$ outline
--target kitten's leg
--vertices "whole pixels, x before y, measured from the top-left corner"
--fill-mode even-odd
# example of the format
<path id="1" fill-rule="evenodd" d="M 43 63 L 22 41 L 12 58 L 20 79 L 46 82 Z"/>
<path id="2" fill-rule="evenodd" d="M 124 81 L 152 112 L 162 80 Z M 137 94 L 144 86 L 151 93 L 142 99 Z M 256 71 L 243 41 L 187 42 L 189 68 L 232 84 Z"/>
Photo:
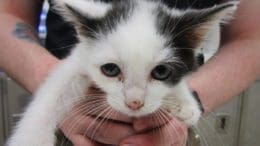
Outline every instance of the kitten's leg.
<path id="1" fill-rule="evenodd" d="M 89 84 L 89 80 L 85 77 L 80 76 L 80 70 L 76 63 L 68 59 L 53 72 L 37 93 L 34 100 L 31 103 L 24 114 L 23 118 L 21 120 L 18 124 L 16 129 L 14 133 L 8 141 L 7 146 L 54 146 L 55 142 L 55 132 L 59 123 L 64 117 L 67 112 L 72 108 L 72 104 L 79 100 L 79 96 L 72 91 L 74 90 L 70 87 L 71 83 L 78 84 L 86 89 Z"/>
<path id="2" fill-rule="evenodd" d="M 192 94 L 190 90 L 187 85 L 186 81 L 184 80 L 183 79 L 176 87 L 174 93 L 175 94 L 177 99 L 178 105 L 177 107 L 172 108 L 174 112 L 173 111 L 174 116 L 176 116 L 186 123 L 188 125 L 195 125 L 198 121 L 201 115 L 200 105 Z"/>

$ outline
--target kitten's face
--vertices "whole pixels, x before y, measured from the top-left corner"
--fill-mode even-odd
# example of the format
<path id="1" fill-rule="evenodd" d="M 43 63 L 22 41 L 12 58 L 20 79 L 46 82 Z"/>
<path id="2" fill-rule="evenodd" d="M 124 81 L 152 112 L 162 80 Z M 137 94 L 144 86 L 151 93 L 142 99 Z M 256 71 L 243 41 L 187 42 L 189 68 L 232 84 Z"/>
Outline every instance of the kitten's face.
<path id="1" fill-rule="evenodd" d="M 173 55 L 170 47 L 165 46 L 166 40 L 156 32 L 154 23 L 148 23 L 144 24 L 145 22 L 149 22 L 150 17 L 142 17 L 140 18 L 134 18 L 135 20 L 127 22 L 121 26 L 111 34 L 99 41 L 95 42 L 91 55 L 88 68 L 90 76 L 99 87 L 107 93 L 107 100 L 110 105 L 117 110 L 131 116 L 139 116 L 146 115 L 155 111 L 160 107 L 164 96 L 172 96 L 173 90 L 171 85 L 166 83 L 168 79 L 174 71 L 167 64 L 167 61 L 173 61 Z M 140 102 L 135 104 L 134 102 Z"/>
<path id="2" fill-rule="evenodd" d="M 82 66 L 95 84 L 103 90 L 107 95 L 106 99 L 109 105 L 116 110 L 129 116 L 140 117 L 159 111 L 165 111 L 169 112 L 173 115 L 181 117 L 179 112 L 187 110 L 192 117 L 186 117 L 191 119 L 192 122 L 187 122 L 192 125 L 198 120 L 200 113 L 198 104 L 188 91 L 183 78 L 196 67 L 195 50 L 201 47 L 200 44 L 204 41 L 204 37 L 210 28 L 209 25 L 214 25 L 220 22 L 218 14 L 231 6 L 231 4 L 214 9 L 208 10 L 208 14 L 197 11 L 182 11 L 172 10 L 157 2 L 135 0 L 116 1 L 108 3 L 78 0 L 77 2 L 70 0 L 66 0 L 66 14 L 69 14 L 69 19 L 73 21 L 79 33 L 80 38 L 80 42 L 77 47 L 80 59 L 82 60 Z M 90 11 L 88 8 L 96 9 Z"/>

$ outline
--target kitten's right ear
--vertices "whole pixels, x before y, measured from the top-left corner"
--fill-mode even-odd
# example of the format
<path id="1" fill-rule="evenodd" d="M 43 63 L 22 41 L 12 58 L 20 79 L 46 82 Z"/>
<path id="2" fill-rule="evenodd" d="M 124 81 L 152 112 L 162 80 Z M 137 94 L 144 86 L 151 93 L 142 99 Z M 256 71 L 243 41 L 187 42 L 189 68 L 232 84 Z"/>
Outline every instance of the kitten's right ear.
<path id="1" fill-rule="evenodd" d="M 233 2 L 228 2 L 214 6 L 214 7 L 203 9 L 193 9 L 181 12 L 177 11 L 174 8 L 173 11 L 174 12 L 171 17 L 170 15 L 169 21 L 164 20 L 161 24 L 163 31 L 164 34 L 170 34 L 173 39 L 169 42 L 173 42 L 170 44 L 174 44 L 174 47 L 185 48 L 192 48 L 197 49 L 201 48 L 201 44 L 205 41 L 208 33 L 218 25 L 222 23 L 231 19 L 238 5 L 238 2 L 231 1 Z M 174 27 L 174 29 L 171 28 Z"/>
<path id="2" fill-rule="evenodd" d="M 61 14 L 67 21 L 75 23 L 79 23 L 81 19 L 85 18 L 92 19 L 96 19 L 104 17 L 107 13 L 108 11 L 112 9 L 112 4 L 107 2 L 104 2 L 96 0 L 54 0 L 55 5 L 55 9 L 61 13 Z"/>

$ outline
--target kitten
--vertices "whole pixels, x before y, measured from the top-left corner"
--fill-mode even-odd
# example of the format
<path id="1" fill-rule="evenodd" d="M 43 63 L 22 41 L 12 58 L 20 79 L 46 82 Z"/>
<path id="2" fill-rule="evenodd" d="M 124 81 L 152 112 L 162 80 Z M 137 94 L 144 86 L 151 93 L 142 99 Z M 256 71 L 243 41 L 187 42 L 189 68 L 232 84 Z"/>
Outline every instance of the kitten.
<path id="1" fill-rule="evenodd" d="M 169 8 L 158 0 L 115 0 L 110 2 L 99 0 L 55 0 L 56 8 L 63 16 L 66 20 L 74 25 L 78 34 L 79 42 L 74 49 L 70 56 L 65 59 L 49 76 L 46 81 L 37 92 L 34 99 L 25 112 L 23 117 L 17 126 L 13 134 L 9 140 L 6 146 L 51 146 L 55 145 L 55 133 L 57 127 L 74 105 L 83 99 L 87 101 L 97 97 L 83 97 L 85 90 L 94 84 L 106 93 L 105 103 L 107 107 L 130 117 L 140 117 L 152 114 L 161 111 L 166 111 L 171 115 L 176 117 L 188 125 L 194 125 L 199 119 L 201 115 L 200 105 L 189 89 L 185 80 L 190 73 L 198 67 L 196 56 L 201 48 L 205 47 L 218 48 L 219 46 L 220 23 L 228 17 L 236 8 L 237 3 L 233 2 L 226 3 L 211 8 L 199 10 L 192 9 L 180 10 L 173 8 Z M 76 86 L 80 88 L 73 88 Z"/>

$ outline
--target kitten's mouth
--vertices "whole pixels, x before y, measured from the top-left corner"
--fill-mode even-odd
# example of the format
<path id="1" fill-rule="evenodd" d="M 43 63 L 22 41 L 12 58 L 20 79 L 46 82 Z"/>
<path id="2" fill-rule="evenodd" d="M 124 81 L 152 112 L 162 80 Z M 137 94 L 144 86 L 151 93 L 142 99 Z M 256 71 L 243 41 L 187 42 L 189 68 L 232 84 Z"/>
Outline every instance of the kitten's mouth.
<path id="1" fill-rule="evenodd" d="M 172 118 L 170 110 L 164 109 L 161 108 L 154 112 L 146 115 L 140 116 L 130 116 L 120 112 L 111 107 L 110 110 L 114 113 L 116 113 L 108 117 L 100 116 L 99 118 L 98 115 L 104 110 L 101 110 L 95 113 L 91 113 L 91 115 L 89 116 L 98 117 L 98 119 L 107 119 L 107 120 L 116 122 L 129 124 L 133 124 L 135 130 L 139 131 L 143 131 L 150 130 L 155 128 L 157 129 L 168 123 L 172 120 L 174 119 L 180 121 L 176 118 Z M 87 94 L 89 94 L 97 96 L 90 101 L 92 101 L 98 98 L 97 101 L 96 106 L 97 106 L 101 103 L 97 103 L 100 102 L 105 101 L 106 93 L 100 88 L 96 85 L 94 84 L 87 90 Z M 88 104 L 88 101 L 86 101 L 86 104 Z M 139 111 L 134 111 L 137 112 Z"/>
<path id="2" fill-rule="evenodd" d="M 137 118 L 134 118 L 134 122 L 133 120 L 134 125 L 133 125 L 135 130 L 141 132 L 142 132 L 155 129 L 159 129 L 168 123 L 173 120 L 179 120 L 171 116 L 167 113 L 166 112 L 162 113 L 162 111 L 159 111 L 159 110 L 155 112 L 145 116 Z"/>
<path id="3" fill-rule="evenodd" d="M 113 121 L 117 121 L 125 123 L 133 123 L 133 121 L 147 121 L 148 119 L 151 120 L 150 124 L 158 128 L 163 125 L 167 123 L 173 119 L 173 117 L 171 114 L 171 110 L 167 109 L 163 109 L 161 108 L 151 113 L 145 115 L 141 115 L 141 117 L 138 112 L 140 112 L 138 110 L 134 111 L 132 111 L 132 112 L 136 113 L 131 116 L 128 115 L 119 111 L 118 111 L 111 107 L 110 110 L 111 111 L 114 113 L 116 113 L 109 117 L 100 117 L 101 119 L 104 118 Z M 103 104 L 100 102 L 106 102 L 106 98 L 107 94 L 99 87 L 95 84 L 93 83 L 88 89 L 86 93 L 91 96 L 95 96 L 92 101 L 96 99 L 97 99 L 96 107 L 97 105 L 98 107 L 100 103 Z M 93 116 L 95 117 L 99 115 L 102 110 L 99 111 L 95 113 L 94 112 L 89 116 Z M 87 100 L 86 101 L 82 101 L 84 102 L 88 105 Z M 139 115 L 140 116 L 134 116 L 135 114 Z"/>
<path id="4" fill-rule="evenodd" d="M 80 106 L 84 106 L 87 107 L 88 105 L 93 112 L 89 113 L 88 116 L 97 117 L 97 119 L 107 119 L 111 121 L 126 123 L 132 123 L 133 119 L 133 117 L 130 117 L 122 113 L 117 111 L 111 107 L 109 105 L 106 100 L 106 96 L 107 96 L 106 92 L 104 91 L 94 83 L 92 83 L 92 85 L 87 89 L 86 94 L 86 98 L 80 101 L 75 107 Z M 114 113 L 109 116 L 107 118 L 105 113 L 101 114 L 103 112 L 109 109 L 109 113 Z M 98 110 L 93 110 L 93 109 L 97 109 Z"/>

